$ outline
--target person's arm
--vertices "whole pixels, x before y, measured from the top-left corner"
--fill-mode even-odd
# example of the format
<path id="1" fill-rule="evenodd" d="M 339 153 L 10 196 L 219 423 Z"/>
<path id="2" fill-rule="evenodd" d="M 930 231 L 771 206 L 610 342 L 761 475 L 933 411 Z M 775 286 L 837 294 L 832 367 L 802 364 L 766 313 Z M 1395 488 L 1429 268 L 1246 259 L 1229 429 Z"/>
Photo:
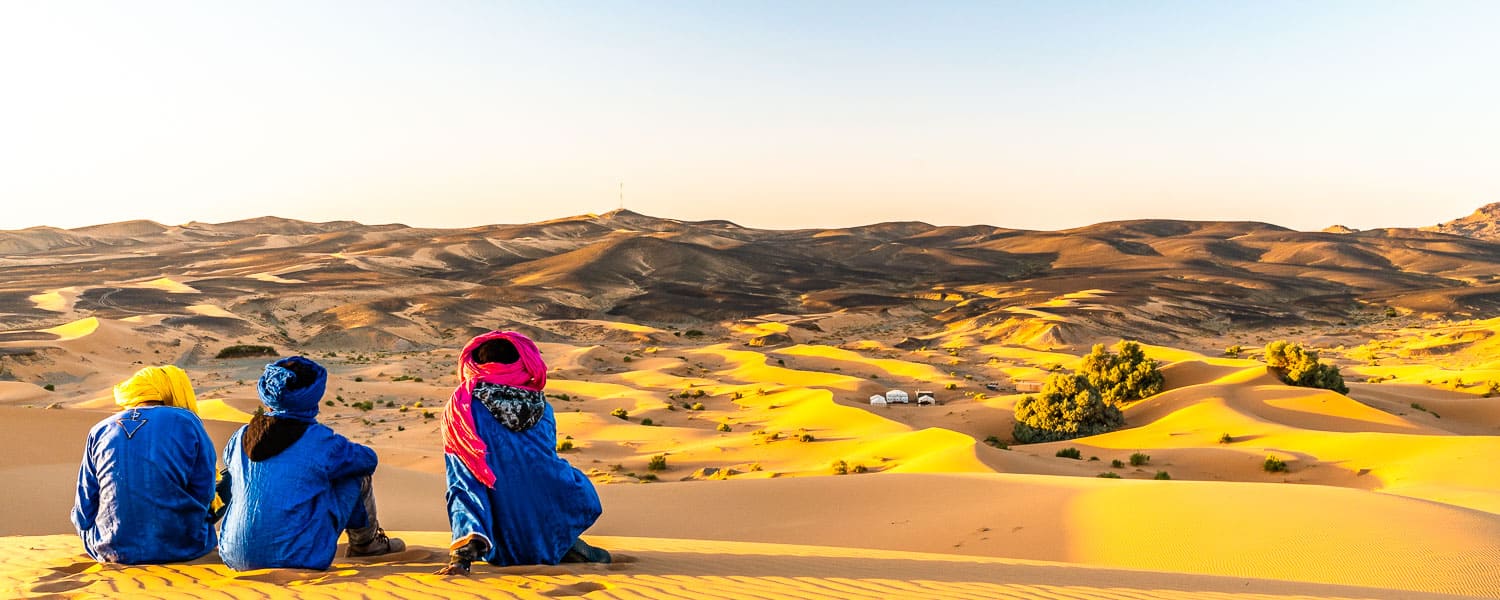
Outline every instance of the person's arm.
<path id="1" fill-rule="evenodd" d="M 98 509 L 99 493 L 99 484 L 93 463 L 94 437 L 92 431 L 86 442 L 84 454 L 79 471 L 77 488 L 71 519 L 80 536 L 94 527 Z"/>
<path id="2" fill-rule="evenodd" d="M 193 450 L 196 456 L 193 470 L 188 475 L 188 489 L 193 498 L 201 502 L 206 509 L 205 518 L 211 522 L 215 495 L 215 480 L 217 455 L 212 441 L 206 433 L 200 420 L 193 419 L 190 426 L 194 429 L 195 446 Z"/>
<path id="3" fill-rule="evenodd" d="M 333 434 L 330 439 L 332 446 L 328 454 L 329 478 L 335 480 L 372 475 L 378 464 L 378 458 L 375 452 L 369 447 L 353 442 L 338 434 Z"/>

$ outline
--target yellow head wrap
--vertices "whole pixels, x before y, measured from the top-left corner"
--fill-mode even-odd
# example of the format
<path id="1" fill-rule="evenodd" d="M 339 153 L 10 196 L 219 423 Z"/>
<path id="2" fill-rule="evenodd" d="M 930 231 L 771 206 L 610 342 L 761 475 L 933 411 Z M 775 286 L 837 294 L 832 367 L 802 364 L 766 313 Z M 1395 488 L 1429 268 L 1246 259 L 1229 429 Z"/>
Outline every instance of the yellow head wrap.
<path id="1" fill-rule="evenodd" d="M 165 405 L 187 409 L 197 414 L 196 396 L 190 382 L 184 370 L 172 365 L 157 367 L 147 367 L 140 370 L 129 379 L 115 386 L 114 393 L 117 405 L 123 408 L 130 408 L 145 402 L 158 401 Z"/>

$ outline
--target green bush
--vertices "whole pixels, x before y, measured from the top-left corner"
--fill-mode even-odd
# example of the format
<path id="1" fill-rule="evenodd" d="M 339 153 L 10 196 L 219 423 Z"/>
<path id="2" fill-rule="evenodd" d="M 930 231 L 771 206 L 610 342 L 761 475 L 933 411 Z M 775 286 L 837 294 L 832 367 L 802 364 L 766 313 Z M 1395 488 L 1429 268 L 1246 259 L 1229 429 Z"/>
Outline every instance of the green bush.
<path id="1" fill-rule="evenodd" d="M 1229 444 L 1234 441 L 1233 437 L 1227 433 L 1223 433 L 1219 439 L 1219 444 Z"/>
<path id="2" fill-rule="evenodd" d="M 1344 394 L 1349 392 L 1338 367 L 1321 363 L 1316 352 L 1304 348 L 1300 344 L 1279 340 L 1268 344 L 1265 349 L 1265 360 L 1283 382 L 1295 386 L 1325 389 Z"/>
<path id="3" fill-rule="evenodd" d="M 1022 444 L 1058 441 L 1106 433 L 1124 425 L 1124 418 L 1119 408 L 1104 401 L 1097 389 L 1092 386 L 1086 376 L 1081 374 L 1054 374 L 1048 378 L 1040 394 L 1022 398 L 1016 405 L 1013 438 Z"/>
<path id="4" fill-rule="evenodd" d="M 651 426 L 655 424 L 653 420 L 649 417 L 641 420 L 640 424 L 644 426 Z"/>
<path id="5" fill-rule="evenodd" d="M 43 389 L 49 392 L 55 391 L 55 384 L 47 383 L 42 386 Z"/>
<path id="6" fill-rule="evenodd" d="M 706 334 L 703 331 L 695 329 L 691 329 L 686 331 L 685 331 L 683 335 L 690 338 L 697 338 L 702 337 Z"/>
<path id="7" fill-rule="evenodd" d="M 705 410 L 705 405 L 700 402 L 696 402 L 687 407 L 694 411 L 701 411 Z"/>
<path id="8" fill-rule="evenodd" d="M 612 411 L 611 411 L 610 415 L 623 420 L 628 420 L 628 412 L 622 408 L 618 408 Z"/>
<path id="9" fill-rule="evenodd" d="M 721 423 L 716 427 L 717 431 L 722 432 L 730 432 L 732 429 L 730 425 L 726 423 Z"/>
<path id="10" fill-rule="evenodd" d="M 851 472 L 857 474 L 861 474 L 866 473 L 870 470 L 867 467 L 861 464 L 856 464 L 851 468 Z"/>
<path id="11" fill-rule="evenodd" d="M 1080 373 L 1087 376 L 1089 382 L 1100 394 L 1106 403 L 1115 405 L 1148 397 L 1161 392 L 1165 381 L 1158 369 L 1155 361 L 1147 358 L 1138 342 L 1122 340 L 1114 346 L 1115 352 L 1111 352 L 1102 344 L 1095 344 L 1088 355 L 1084 356 Z"/>
<path id="12" fill-rule="evenodd" d="M 1102 472 L 1097 475 L 1097 477 L 1102 478 L 1122 479 L 1120 475 L 1112 472 Z"/>
<path id="13" fill-rule="evenodd" d="M 1158 471 L 1153 478 L 1156 480 L 1170 480 L 1172 479 L 1168 472 L 1164 471 Z"/>
<path id="14" fill-rule="evenodd" d="M 667 460 L 664 454 L 652 456 L 648 461 L 647 467 L 649 471 L 662 471 L 667 469 Z"/>
<path id="15" fill-rule="evenodd" d="M 1243 346 L 1239 345 L 1231 345 L 1225 349 L 1225 356 L 1233 358 L 1237 358 L 1244 352 Z"/>
<path id="16" fill-rule="evenodd" d="M 1147 464 L 1150 460 L 1150 456 L 1138 452 L 1132 454 L 1129 458 L 1129 462 L 1131 466 L 1139 466 Z"/>
<path id="17" fill-rule="evenodd" d="M 277 356 L 275 349 L 269 346 L 259 345 L 249 345 L 237 344 L 223 348 L 217 353 L 216 358 L 221 359 L 239 358 L 263 356 Z"/>
<path id="18" fill-rule="evenodd" d="M 1289 467 L 1285 462 L 1271 454 L 1266 459 L 1263 465 L 1264 470 L 1271 473 L 1282 472 L 1289 472 Z"/>
<path id="19" fill-rule="evenodd" d="M 836 475 L 846 475 L 849 471 L 849 466 L 847 462 L 843 460 L 836 460 L 832 465 L 832 472 Z"/>
<path id="20" fill-rule="evenodd" d="M 1125 466 L 1124 462 L 1118 459 L 1111 460 L 1111 468 L 1122 468 Z"/>
<path id="21" fill-rule="evenodd" d="M 575 446 L 571 440 L 563 440 L 557 444 L 556 448 L 557 452 L 565 452 L 573 450 Z"/>
<path id="22" fill-rule="evenodd" d="M 1008 444 L 1000 440 L 997 436 L 992 435 L 987 437 L 982 441 L 987 445 L 1001 449 L 1008 449 Z"/>
<path id="23" fill-rule="evenodd" d="M 1060 457 L 1073 459 L 1077 460 L 1081 460 L 1081 452 L 1076 448 L 1068 447 L 1070 448 L 1064 448 L 1056 452 L 1055 456 Z"/>

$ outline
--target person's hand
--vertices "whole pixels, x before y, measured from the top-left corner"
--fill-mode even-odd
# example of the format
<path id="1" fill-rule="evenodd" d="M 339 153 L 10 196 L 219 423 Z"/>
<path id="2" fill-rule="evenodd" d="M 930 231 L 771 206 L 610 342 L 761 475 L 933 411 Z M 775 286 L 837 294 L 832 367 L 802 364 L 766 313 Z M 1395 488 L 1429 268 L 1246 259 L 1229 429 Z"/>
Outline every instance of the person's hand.
<path id="1" fill-rule="evenodd" d="M 469 565 L 458 563 L 450 563 L 445 567 L 435 572 L 434 574 L 447 576 L 458 575 L 468 576 L 472 573 Z"/>

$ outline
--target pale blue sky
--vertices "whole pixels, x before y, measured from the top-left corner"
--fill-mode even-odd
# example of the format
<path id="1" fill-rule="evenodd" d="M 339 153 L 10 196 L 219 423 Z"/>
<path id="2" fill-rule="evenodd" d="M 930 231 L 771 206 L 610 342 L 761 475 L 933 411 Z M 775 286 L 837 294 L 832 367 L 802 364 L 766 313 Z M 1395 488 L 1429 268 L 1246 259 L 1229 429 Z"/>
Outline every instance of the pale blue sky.
<path id="1" fill-rule="evenodd" d="M 593 2 L 0 2 L 0 230 L 44 224 L 68 227 L 130 219 L 223 221 L 262 215 L 450 226 L 524 222 L 611 209 L 624 180 L 627 208 L 684 220 L 722 218 L 761 227 L 838 226 L 893 220 L 1053 229 L 1126 218 L 1255 219 L 1303 229 L 1426 225 L 1461 216 L 1500 197 L 1500 10 L 1498 2 L 907 2 Z"/>

